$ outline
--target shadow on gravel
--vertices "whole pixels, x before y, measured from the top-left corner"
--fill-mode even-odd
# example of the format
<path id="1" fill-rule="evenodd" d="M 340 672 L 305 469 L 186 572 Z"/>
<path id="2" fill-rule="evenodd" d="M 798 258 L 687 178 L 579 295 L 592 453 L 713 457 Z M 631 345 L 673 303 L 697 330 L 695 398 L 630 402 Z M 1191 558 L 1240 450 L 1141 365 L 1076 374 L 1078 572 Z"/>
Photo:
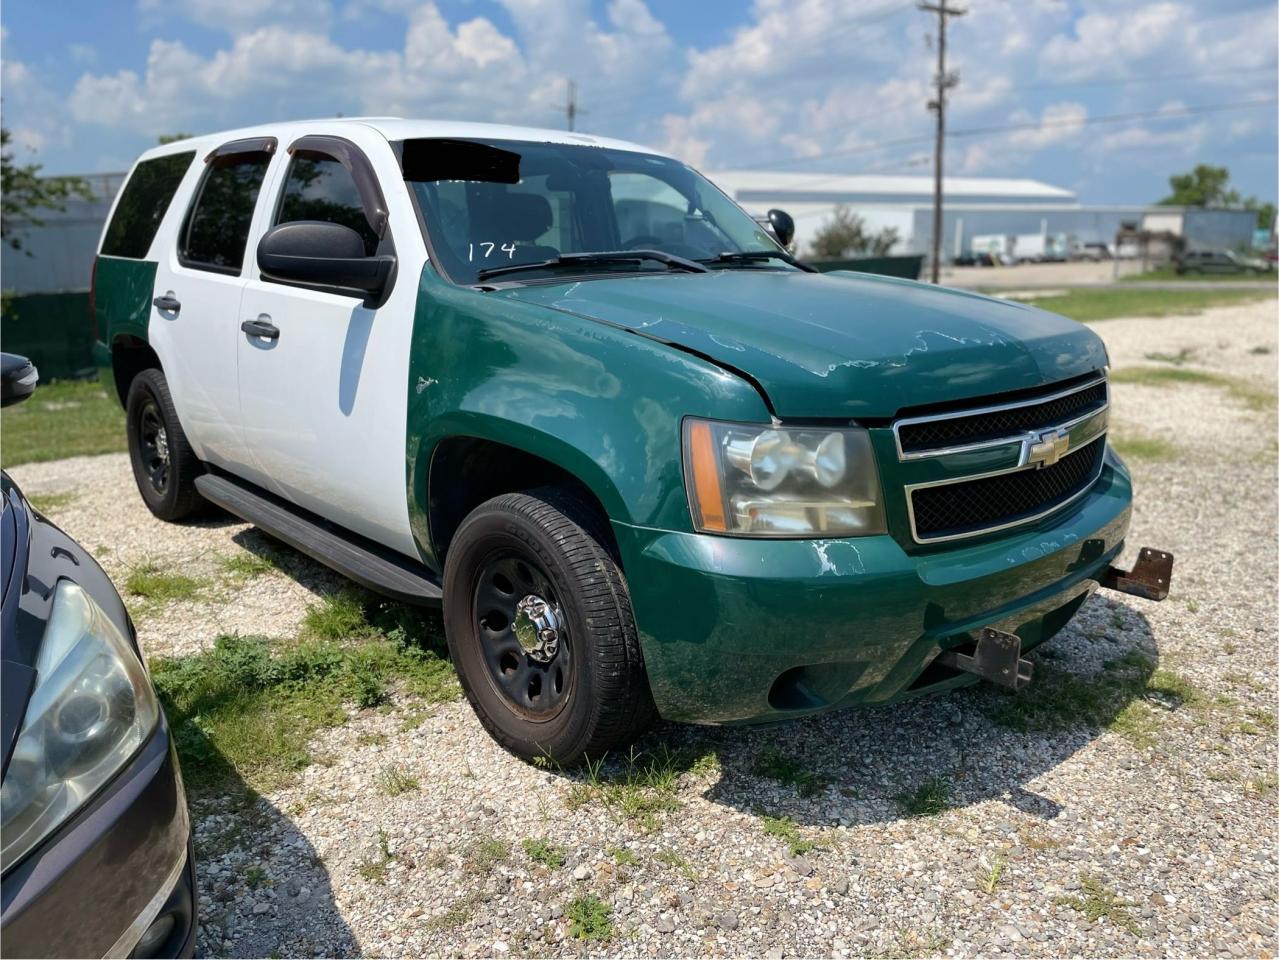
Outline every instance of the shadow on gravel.
<path id="1" fill-rule="evenodd" d="M 1108 729 L 1140 745 L 1158 736 L 1158 713 L 1181 706 L 1177 678 L 1157 671 L 1158 649 L 1146 617 L 1126 602 L 1093 596 L 1064 630 L 1029 655 L 1036 664 L 1033 684 L 1016 695 L 984 684 L 898 704 L 843 711 L 768 727 L 697 728 L 664 723 L 638 746 L 640 750 L 678 752 L 689 758 L 716 754 L 721 772 L 706 799 L 748 812 L 788 817 L 800 824 L 853 826 L 932 814 L 992 799 L 1046 821 L 1061 813 L 1059 805 L 1025 785 L 1074 755 Z"/>
<path id="2" fill-rule="evenodd" d="M 274 806 L 236 775 L 233 767 L 199 731 L 198 722 L 181 716 L 166 704 L 183 767 L 194 834 L 197 876 L 199 929 L 196 956 L 249 957 L 284 956 L 356 956 L 358 945 L 336 906 L 328 872 L 316 853 L 288 815 Z"/>

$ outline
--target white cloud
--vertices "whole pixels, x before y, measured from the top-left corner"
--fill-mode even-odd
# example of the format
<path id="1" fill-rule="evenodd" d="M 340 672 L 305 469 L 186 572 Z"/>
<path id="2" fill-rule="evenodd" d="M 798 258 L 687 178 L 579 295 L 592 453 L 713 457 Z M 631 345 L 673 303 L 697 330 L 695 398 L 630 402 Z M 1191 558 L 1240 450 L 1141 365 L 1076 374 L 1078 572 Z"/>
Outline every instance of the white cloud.
<path id="1" fill-rule="evenodd" d="M 1179 3 L 1158 2 L 1128 8 L 1116 13 L 1086 13 L 1076 21 L 1071 35 L 1060 34 L 1052 37 L 1043 48 L 1041 56 L 1046 72 L 1061 71 L 1063 75 L 1074 77 L 1091 76 L 1128 68 L 1151 56 L 1166 51 L 1171 40 L 1178 44 L 1193 43 L 1197 27 L 1188 9 Z"/>
<path id="2" fill-rule="evenodd" d="M 266 23 L 281 23 L 304 24 L 308 30 L 325 30 L 332 19 L 333 10 L 329 0 L 139 0 L 139 9 L 145 18 L 158 20 L 179 16 L 206 27 L 235 34 Z"/>
<path id="3" fill-rule="evenodd" d="M 1014 145 L 1035 148 L 1041 148 L 1070 139 L 1079 132 L 1088 116 L 1087 108 L 1082 104 L 1074 102 L 1061 102 L 1044 107 L 1035 127 L 1010 133 L 1007 140 Z M 1031 116 L 1020 110 L 1009 119 L 1015 124 L 1036 122 Z"/>

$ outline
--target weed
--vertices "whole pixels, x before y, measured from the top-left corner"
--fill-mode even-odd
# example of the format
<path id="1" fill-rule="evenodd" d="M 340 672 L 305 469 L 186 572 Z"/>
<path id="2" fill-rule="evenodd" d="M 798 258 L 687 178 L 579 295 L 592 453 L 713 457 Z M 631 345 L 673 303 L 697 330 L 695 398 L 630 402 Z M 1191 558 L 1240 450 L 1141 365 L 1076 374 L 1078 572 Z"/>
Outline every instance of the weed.
<path id="1" fill-rule="evenodd" d="M 669 849 L 664 849 L 655 854 L 654 859 L 671 867 L 691 882 L 696 882 L 698 874 L 687 859 Z"/>
<path id="2" fill-rule="evenodd" d="M 1266 345 L 1258 345 L 1251 348 L 1248 352 L 1253 355 L 1269 355 L 1272 351 L 1270 347 Z"/>
<path id="3" fill-rule="evenodd" d="M 1190 384 L 1209 386 L 1227 390 L 1232 397 L 1251 409 L 1259 411 L 1274 410 L 1275 396 L 1248 381 L 1210 372 L 1176 367 L 1133 367 L 1115 370 L 1110 377 L 1112 382 L 1158 387 Z"/>
<path id="4" fill-rule="evenodd" d="M 125 581 L 125 589 L 128 594 L 150 600 L 161 602 L 191 600 L 197 597 L 203 585 L 200 580 L 181 574 L 164 571 L 158 564 L 148 561 L 132 568 L 127 575 Z"/>
<path id="5" fill-rule="evenodd" d="M 604 759 L 586 763 L 584 779 L 571 787 L 567 801 L 572 808 L 580 807 L 592 802 L 600 802 L 616 819 L 635 822 L 644 829 L 655 829 L 659 815 L 678 808 L 677 792 L 679 776 L 696 764 L 697 758 L 687 753 L 672 751 L 663 744 L 656 750 L 639 754 L 633 749 L 617 766 L 607 766 Z"/>
<path id="6" fill-rule="evenodd" d="M 905 960 L 916 958 L 936 957 L 943 953 L 950 947 L 952 939 L 944 933 L 936 930 L 921 932 L 899 928 L 896 941 L 885 956 Z"/>
<path id="7" fill-rule="evenodd" d="M 1145 354 L 1144 358 L 1151 361 L 1167 363 L 1171 364 L 1175 366 L 1180 366 L 1187 362 L 1196 352 L 1194 348 L 1183 347 L 1176 354 L 1172 354 L 1161 352 L 1150 352 Z"/>
<path id="8" fill-rule="evenodd" d="M 633 852 L 626 848 L 622 847 L 608 847 L 605 851 L 606 855 L 612 858 L 618 866 L 633 866 L 639 863 L 639 859 Z"/>
<path id="9" fill-rule="evenodd" d="M 506 860 L 510 852 L 507 844 L 492 837 L 480 837 L 471 843 L 467 857 L 467 867 L 477 873 L 488 873 L 497 864 Z"/>
<path id="10" fill-rule="evenodd" d="M 1001 881 L 1007 865 L 1007 858 L 1000 853 L 988 867 L 982 881 L 983 888 L 988 895 L 992 895 Z"/>
<path id="11" fill-rule="evenodd" d="M 457 900 L 443 913 L 430 919 L 428 926 L 432 929 L 441 930 L 458 926 L 470 919 L 478 904 L 478 898 L 473 894 L 465 894 Z"/>
<path id="12" fill-rule="evenodd" d="M 320 640 L 341 641 L 366 631 L 368 626 L 360 597 L 353 591 L 344 590 L 340 593 L 326 596 L 321 603 L 308 609 L 303 620 L 303 630 L 305 634 Z"/>
<path id="13" fill-rule="evenodd" d="M 364 746 L 377 746 L 384 745 L 388 739 L 387 735 L 379 732 L 370 732 L 361 734 L 357 738 L 357 744 Z"/>
<path id="14" fill-rule="evenodd" d="M 231 579 L 243 581 L 265 574 L 277 569 L 277 565 L 273 560 L 259 554 L 247 552 L 242 552 L 229 556 L 223 556 L 218 559 L 219 565 L 225 574 Z"/>
<path id="15" fill-rule="evenodd" d="M 1246 791 L 1261 797 L 1266 797 L 1279 790 L 1279 776 L 1272 773 L 1257 776 L 1246 781 L 1244 785 Z"/>
<path id="16" fill-rule="evenodd" d="M 379 828 L 377 832 L 377 841 L 378 851 L 375 857 L 365 859 L 358 865 L 357 869 L 361 877 L 372 882 L 380 883 L 384 882 L 388 869 L 388 865 L 394 858 L 389 847 L 389 838 L 385 830 Z"/>
<path id="17" fill-rule="evenodd" d="M 1082 896 L 1058 897 L 1056 903 L 1070 907 L 1082 913 L 1091 923 L 1105 917 L 1111 924 L 1135 935 L 1139 935 L 1139 928 L 1135 920 L 1128 910 L 1130 905 L 1096 878 L 1088 875 L 1082 875 L 1080 881 Z"/>
<path id="18" fill-rule="evenodd" d="M 1123 457 L 1150 462 L 1161 462 L 1174 460 L 1178 455 L 1178 450 L 1172 443 L 1160 438 L 1120 434 L 1111 436 L 1111 446 Z"/>
<path id="19" fill-rule="evenodd" d="M 37 511 L 48 516 L 53 511 L 60 510 L 73 502 L 77 499 L 77 494 L 70 492 L 57 492 L 53 493 L 27 495 L 27 500 Z"/>
<path id="20" fill-rule="evenodd" d="M 568 860 L 564 849 L 544 838 L 527 838 L 521 842 L 523 849 L 532 860 L 549 868 L 556 869 L 563 867 Z"/>
<path id="21" fill-rule="evenodd" d="M 605 941 L 613 937 L 614 929 L 610 918 L 611 908 L 592 893 L 576 898 L 568 904 L 565 913 L 570 922 L 569 935 L 576 939 Z"/>
<path id="22" fill-rule="evenodd" d="M 260 867 L 251 867 L 246 871 L 245 878 L 246 885 L 251 889 L 257 889 L 268 882 L 266 871 Z"/>
<path id="23" fill-rule="evenodd" d="M 398 729 L 402 733 L 406 733 L 418 728 L 423 723 L 434 715 L 434 711 L 417 709 L 406 711 L 402 717 Z"/>
<path id="24" fill-rule="evenodd" d="M 785 755 L 775 747 L 765 747 L 757 752 L 752 769 L 753 773 L 796 788 L 801 797 L 809 797 L 819 793 L 826 785 L 826 781 L 811 771 L 803 767 L 794 759 Z"/>
<path id="25" fill-rule="evenodd" d="M 775 817 L 763 814 L 759 814 L 762 820 L 764 832 L 786 843 L 792 856 L 800 856 L 811 851 L 816 848 L 815 844 L 804 837 L 796 823 L 788 817 Z"/>
<path id="26" fill-rule="evenodd" d="M 1111 287 L 1088 290 L 1073 290 L 1062 294 L 1033 298 L 1034 306 L 1084 322 L 1092 322 L 1121 317 L 1150 317 L 1193 314 L 1210 307 L 1273 298 L 1273 292 L 1265 290 L 1176 290 L 1142 289 L 1138 283 L 1129 287 Z"/>
<path id="27" fill-rule="evenodd" d="M 949 781 L 941 777 L 933 777 L 921 783 L 911 790 L 899 794 L 896 799 L 898 810 L 903 816 L 917 818 L 937 815 L 948 809 L 951 803 L 952 790 Z"/>
<path id="28" fill-rule="evenodd" d="M 1257 726 L 1266 731 L 1273 732 L 1279 724 L 1273 712 L 1268 710 L 1254 709 L 1250 709 L 1246 711 L 1247 715 Z"/>
<path id="29" fill-rule="evenodd" d="M 378 775 L 378 785 L 382 792 L 388 796 L 394 797 L 418 790 L 420 781 L 401 767 L 393 765 L 386 765 Z"/>

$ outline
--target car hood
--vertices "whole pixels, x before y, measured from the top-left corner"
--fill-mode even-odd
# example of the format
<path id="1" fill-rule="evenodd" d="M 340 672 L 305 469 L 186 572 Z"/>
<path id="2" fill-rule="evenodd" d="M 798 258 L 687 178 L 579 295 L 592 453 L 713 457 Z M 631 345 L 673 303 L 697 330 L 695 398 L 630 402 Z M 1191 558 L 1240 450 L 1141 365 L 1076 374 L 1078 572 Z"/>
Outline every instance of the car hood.
<path id="1" fill-rule="evenodd" d="M 493 293 L 623 327 L 710 358 L 757 381 L 779 417 L 887 418 L 906 408 L 1033 387 L 1097 370 L 1108 362 L 1101 338 L 1079 323 L 1029 306 L 910 281 L 846 272 L 819 274 L 787 271 L 734 269 L 700 274 L 664 274 L 512 286 Z"/>

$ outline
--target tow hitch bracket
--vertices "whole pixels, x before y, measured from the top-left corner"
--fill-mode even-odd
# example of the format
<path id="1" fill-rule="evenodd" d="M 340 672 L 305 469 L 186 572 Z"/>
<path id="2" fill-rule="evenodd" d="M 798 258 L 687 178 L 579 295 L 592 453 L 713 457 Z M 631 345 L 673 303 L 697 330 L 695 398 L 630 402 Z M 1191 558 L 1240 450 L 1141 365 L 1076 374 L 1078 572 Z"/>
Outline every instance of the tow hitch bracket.
<path id="1" fill-rule="evenodd" d="M 1174 561 L 1173 554 L 1146 547 L 1140 550 L 1137 560 L 1130 572 L 1110 565 L 1099 581 L 1102 587 L 1119 591 L 1155 601 L 1162 601 L 1168 597 Z"/>
<path id="2" fill-rule="evenodd" d="M 1017 691 L 1029 684 L 1033 674 L 1033 663 L 1021 657 L 1021 638 L 1015 634 L 988 627 L 983 629 L 979 635 L 973 655 L 968 655 L 950 651 L 943 652 L 935 659 L 938 664 L 974 674 L 1001 686 Z"/>

